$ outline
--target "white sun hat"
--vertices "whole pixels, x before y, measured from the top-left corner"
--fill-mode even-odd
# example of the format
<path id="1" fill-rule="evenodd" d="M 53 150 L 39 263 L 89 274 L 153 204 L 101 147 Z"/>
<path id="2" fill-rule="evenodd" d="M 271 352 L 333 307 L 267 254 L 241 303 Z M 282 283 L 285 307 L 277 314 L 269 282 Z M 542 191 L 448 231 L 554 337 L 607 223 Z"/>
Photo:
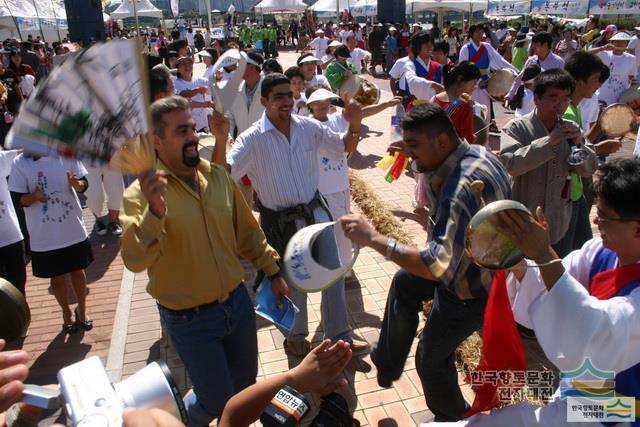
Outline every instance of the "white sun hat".
<path id="1" fill-rule="evenodd" d="M 331 41 L 331 43 L 329 43 L 328 47 L 336 47 L 342 45 L 342 43 L 336 40 L 332 40 L 334 41 Z"/>
<path id="2" fill-rule="evenodd" d="M 299 60 L 297 63 L 300 65 L 306 62 L 313 62 L 317 63 L 321 62 L 320 59 L 317 58 L 312 55 L 309 55 Z"/>
<path id="3" fill-rule="evenodd" d="M 631 36 L 631 35 L 623 31 L 619 31 L 608 40 L 613 41 L 630 41 L 632 37 Z"/>
<path id="4" fill-rule="evenodd" d="M 304 292 L 319 292 L 331 286 L 341 279 L 353 266 L 357 258 L 359 248 L 345 236 L 342 228 L 338 222 L 326 222 L 305 227 L 296 232 L 287 245 L 283 259 L 283 273 L 288 284 L 292 285 Z M 326 266 L 320 263 L 319 258 L 323 259 L 332 252 L 338 257 L 337 266 Z M 323 254 L 319 251 L 327 251 Z"/>
<path id="5" fill-rule="evenodd" d="M 307 100 L 307 104 L 310 104 L 314 102 L 331 99 L 335 99 L 339 98 L 339 96 L 332 92 L 324 88 L 319 88 L 313 92 Z"/>

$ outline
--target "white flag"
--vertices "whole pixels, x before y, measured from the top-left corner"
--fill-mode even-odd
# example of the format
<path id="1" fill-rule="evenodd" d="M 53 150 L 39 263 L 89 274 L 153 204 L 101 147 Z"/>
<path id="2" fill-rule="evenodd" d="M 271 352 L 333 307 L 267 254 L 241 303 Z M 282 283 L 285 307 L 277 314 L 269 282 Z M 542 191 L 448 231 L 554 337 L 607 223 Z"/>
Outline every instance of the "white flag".
<path id="1" fill-rule="evenodd" d="M 179 0 L 171 0 L 171 9 L 174 17 L 178 16 L 179 12 Z"/>

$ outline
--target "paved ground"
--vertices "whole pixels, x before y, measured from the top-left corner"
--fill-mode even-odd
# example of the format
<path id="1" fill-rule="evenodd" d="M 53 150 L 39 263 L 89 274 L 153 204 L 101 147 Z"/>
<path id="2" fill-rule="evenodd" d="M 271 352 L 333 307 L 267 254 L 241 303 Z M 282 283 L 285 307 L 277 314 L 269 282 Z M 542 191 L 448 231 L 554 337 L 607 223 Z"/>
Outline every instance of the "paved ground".
<path id="1" fill-rule="evenodd" d="M 185 390 L 189 385 L 182 364 L 162 335 L 155 303 L 145 291 L 147 274 L 134 274 L 123 268 L 117 239 L 92 235 L 91 239 L 96 260 L 88 270 L 88 313 L 94 320 L 95 329 L 68 337 L 61 333 L 61 313 L 45 281 L 28 276 L 27 296 L 32 312 L 32 323 L 27 338 L 11 344 L 11 348 L 24 348 L 33 355 L 30 382 L 40 384 L 55 382 L 55 373 L 59 368 L 94 354 L 102 357 L 113 380 L 126 377 L 153 360 L 162 359 L 167 361 L 181 387 Z M 415 342 L 402 378 L 390 389 L 379 389 L 375 379 L 376 372 L 368 357 L 350 367 L 346 374 L 357 396 L 355 416 L 363 426 L 411 426 L 432 419 L 431 413 L 427 410 L 414 363 Z M 387 110 L 364 121 L 368 131 L 350 165 L 390 207 L 417 244 L 425 243 L 426 234 L 423 226 L 425 219 L 424 213 L 415 213 L 411 204 L 413 196 L 413 180 L 407 176 L 390 185 L 383 180 L 384 172 L 373 165 L 383 156 L 388 143 L 391 112 Z M 358 283 L 346 288 L 350 318 L 356 334 L 372 342 L 377 340 L 386 297 L 396 266 L 368 248 L 361 252 L 354 268 Z M 288 360 L 282 348 L 283 337 L 276 329 L 265 321 L 258 319 L 259 361 L 259 380 L 289 369 L 294 361 Z M 319 294 L 311 294 L 309 316 L 314 342 L 321 338 Z M 285 69 L 294 64 L 297 54 L 285 51 L 279 58 Z M 390 98 L 387 80 L 374 79 L 383 90 L 382 100 Z M 498 124 L 504 124 L 510 117 L 498 109 Z M 94 224 L 91 215 L 84 214 L 88 229 Z M 624 155 L 632 151 L 631 143 L 626 145 Z M 463 389 L 470 398 L 470 388 L 464 385 Z M 196 64 L 196 74 L 203 67 Z"/>

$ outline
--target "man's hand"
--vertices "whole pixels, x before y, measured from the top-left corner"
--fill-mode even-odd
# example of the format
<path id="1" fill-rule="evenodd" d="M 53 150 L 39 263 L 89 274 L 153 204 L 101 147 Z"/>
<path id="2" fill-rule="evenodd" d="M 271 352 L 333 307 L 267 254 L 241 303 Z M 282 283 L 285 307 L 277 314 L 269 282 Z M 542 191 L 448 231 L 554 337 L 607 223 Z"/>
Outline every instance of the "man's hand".
<path id="1" fill-rule="evenodd" d="M 375 237 L 378 233 L 368 221 L 362 215 L 356 214 L 349 214 L 342 217 L 338 220 L 344 232 L 345 236 L 361 246 L 370 246 Z"/>
<path id="2" fill-rule="evenodd" d="M 303 359 L 301 363 L 289 372 L 290 378 L 290 385 L 298 391 L 303 393 L 308 392 L 315 392 L 323 396 L 332 392 L 338 388 L 346 384 L 346 379 L 338 377 L 350 360 L 352 356 L 352 352 L 348 343 L 339 341 L 332 345 L 330 340 L 324 340 L 321 344 L 316 347 Z"/>
<path id="3" fill-rule="evenodd" d="M 68 181 L 72 188 L 77 192 L 82 192 L 85 188 L 86 182 L 82 181 L 77 175 L 71 173 L 71 172 L 67 171 L 66 173 Z"/>
<path id="4" fill-rule="evenodd" d="M 136 409 L 126 408 L 123 414 L 123 425 L 126 427 L 184 427 L 184 424 L 181 422 L 171 414 L 163 410 L 157 408 L 145 409 Z"/>
<path id="5" fill-rule="evenodd" d="M 216 142 L 226 142 L 230 131 L 230 126 L 228 121 L 226 117 L 221 113 L 217 111 L 213 111 L 213 113 L 208 116 L 209 126 L 211 132 L 214 136 L 216 138 Z"/>
<path id="6" fill-rule="evenodd" d="M 35 202 L 42 203 L 46 203 L 48 200 L 48 198 L 40 188 L 38 184 L 37 183 L 34 190 L 31 194 L 32 199 L 33 197 L 34 204 Z"/>
<path id="7" fill-rule="evenodd" d="M 201 94 L 204 95 L 208 93 L 209 92 L 209 88 L 205 86 L 201 86 L 196 89 L 196 92 Z"/>
<path id="8" fill-rule="evenodd" d="M 517 210 L 506 210 L 498 213 L 499 223 L 497 229 L 508 237 L 521 251 L 526 257 L 533 260 L 539 264 L 545 263 L 557 257 L 551 247 L 549 233 L 549 227 L 541 207 L 536 207 L 536 219 L 528 213 Z"/>
<path id="9" fill-rule="evenodd" d="M 270 281 L 271 290 L 275 296 L 278 303 L 282 302 L 283 298 L 288 295 L 289 291 L 288 286 L 285 280 L 281 277 L 277 277 Z"/>
<path id="10" fill-rule="evenodd" d="M 612 154 L 618 151 L 622 145 L 622 141 L 618 139 L 608 139 L 595 144 L 594 145 L 594 149 L 596 154 L 600 156 Z"/>
<path id="11" fill-rule="evenodd" d="M 403 140 L 399 140 L 401 141 L 397 141 L 393 142 L 388 146 L 387 151 L 389 154 L 393 155 L 397 152 L 402 152 L 405 148 L 405 144 Z"/>
<path id="12" fill-rule="evenodd" d="M 5 411 L 15 403 L 19 401 L 22 397 L 24 388 L 23 381 L 28 377 L 28 369 L 26 365 L 30 358 L 26 352 L 21 350 L 13 351 L 3 351 L 6 344 L 4 340 L 0 339 L 0 413 Z"/>
<path id="13" fill-rule="evenodd" d="M 563 143 L 565 143 L 569 140 L 576 142 L 576 145 L 580 145 L 581 138 L 581 134 L 580 130 L 576 124 L 570 121 L 566 120 L 560 120 L 556 125 L 549 134 L 549 144 L 554 146 Z"/>
<path id="14" fill-rule="evenodd" d="M 166 207 L 165 197 L 167 183 L 167 179 L 163 172 L 155 170 L 148 170 L 138 177 L 142 191 L 149 204 L 150 211 L 158 218 L 164 218 Z"/>

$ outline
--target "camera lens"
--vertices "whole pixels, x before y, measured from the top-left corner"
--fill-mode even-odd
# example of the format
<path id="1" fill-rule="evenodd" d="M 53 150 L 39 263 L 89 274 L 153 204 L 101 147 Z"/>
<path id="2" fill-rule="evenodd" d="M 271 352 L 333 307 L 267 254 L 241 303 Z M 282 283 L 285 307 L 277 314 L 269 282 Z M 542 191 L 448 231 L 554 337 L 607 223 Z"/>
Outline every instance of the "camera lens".
<path id="1" fill-rule="evenodd" d="M 126 407 L 142 409 L 143 408 L 156 408 L 164 410 L 174 415 L 179 418 L 186 424 L 188 420 L 187 412 L 182 398 L 169 369 L 163 361 L 157 361 L 148 365 L 125 380 L 114 385 L 115 390 L 117 394 L 122 400 Z"/>

